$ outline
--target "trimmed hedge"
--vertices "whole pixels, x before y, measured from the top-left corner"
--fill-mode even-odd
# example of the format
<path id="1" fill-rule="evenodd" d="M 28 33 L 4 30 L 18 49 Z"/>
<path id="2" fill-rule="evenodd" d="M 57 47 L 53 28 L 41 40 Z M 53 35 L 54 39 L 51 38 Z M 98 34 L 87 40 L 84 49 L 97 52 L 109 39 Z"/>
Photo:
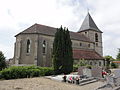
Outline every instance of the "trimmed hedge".
<path id="1" fill-rule="evenodd" d="M 22 78 L 37 77 L 42 76 L 53 75 L 54 73 L 54 72 L 53 68 L 49 67 L 45 67 L 31 66 L 12 66 L 12 67 L 4 69 L 5 70 L 0 71 L 0 79 L 13 79 Z"/>

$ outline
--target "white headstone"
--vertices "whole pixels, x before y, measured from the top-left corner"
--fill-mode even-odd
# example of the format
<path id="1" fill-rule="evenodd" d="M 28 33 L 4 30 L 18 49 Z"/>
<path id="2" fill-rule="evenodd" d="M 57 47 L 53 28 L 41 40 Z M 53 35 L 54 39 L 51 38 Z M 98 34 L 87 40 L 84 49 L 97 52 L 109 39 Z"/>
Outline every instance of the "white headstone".
<path id="1" fill-rule="evenodd" d="M 85 76 L 91 77 L 92 76 L 91 71 L 91 69 L 85 68 L 83 70 L 83 75 L 87 75 Z"/>
<path id="2" fill-rule="evenodd" d="M 102 78 L 102 68 L 100 67 L 92 67 L 92 72 L 91 70 L 92 74 L 92 77 L 95 77 Z"/>
<path id="3" fill-rule="evenodd" d="M 116 78 L 120 78 L 120 69 L 116 69 L 118 70 L 114 70 L 114 77 Z"/>
<path id="4" fill-rule="evenodd" d="M 115 78 L 114 82 L 116 86 L 120 86 L 120 69 L 116 69 L 115 71 L 114 69 L 114 78 Z"/>

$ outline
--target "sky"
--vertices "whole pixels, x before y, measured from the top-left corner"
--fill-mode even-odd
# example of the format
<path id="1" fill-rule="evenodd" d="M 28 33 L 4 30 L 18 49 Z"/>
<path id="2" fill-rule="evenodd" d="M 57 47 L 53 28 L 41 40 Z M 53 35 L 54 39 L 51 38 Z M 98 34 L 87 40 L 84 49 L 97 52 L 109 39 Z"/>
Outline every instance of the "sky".
<path id="1" fill-rule="evenodd" d="M 96 24 L 101 31 L 103 31 L 103 52 L 104 56 L 109 55 L 114 57 L 115 59 L 118 52 L 118 48 L 120 48 L 120 4 L 120 0 L 0 0 L 0 51 L 2 51 L 7 59 L 12 58 L 13 58 L 14 54 L 14 48 L 15 38 L 14 36 L 20 32 L 24 30 L 32 25 L 36 23 L 59 28 L 61 25 L 68 28 L 71 31 L 77 32 L 79 29 L 82 23 L 88 12 L 88 10 Z"/>

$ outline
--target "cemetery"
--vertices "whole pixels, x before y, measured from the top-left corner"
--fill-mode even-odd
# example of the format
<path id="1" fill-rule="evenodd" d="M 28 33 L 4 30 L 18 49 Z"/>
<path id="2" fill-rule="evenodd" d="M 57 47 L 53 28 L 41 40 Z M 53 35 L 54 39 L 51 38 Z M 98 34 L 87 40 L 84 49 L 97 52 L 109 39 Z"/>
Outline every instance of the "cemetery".
<path id="1" fill-rule="evenodd" d="M 50 78 L 50 79 L 62 82 L 73 84 L 81 86 L 87 85 L 86 86 L 91 83 L 100 82 L 102 82 L 102 84 L 97 87 L 96 90 L 120 90 L 120 69 L 111 70 L 113 71 L 111 73 L 107 73 L 103 78 L 102 73 L 103 69 L 100 67 L 93 67 L 90 69 L 83 66 L 84 67 L 80 67 L 78 70 L 78 72 L 67 75 L 62 75 L 52 76 L 48 76 L 45 78 Z M 67 78 L 64 78 L 65 77 Z"/>

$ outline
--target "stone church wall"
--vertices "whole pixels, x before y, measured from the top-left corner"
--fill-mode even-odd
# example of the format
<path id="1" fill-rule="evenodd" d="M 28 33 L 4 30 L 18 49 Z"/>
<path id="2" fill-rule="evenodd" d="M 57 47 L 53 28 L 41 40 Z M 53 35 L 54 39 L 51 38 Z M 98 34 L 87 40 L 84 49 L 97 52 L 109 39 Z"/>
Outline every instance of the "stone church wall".
<path id="1" fill-rule="evenodd" d="M 40 34 L 20 34 L 22 35 L 18 35 L 16 38 L 15 51 L 14 59 L 15 64 L 29 64 L 27 65 L 31 64 L 30 65 L 32 64 L 40 66 L 52 66 L 52 56 L 53 44 L 54 38 L 53 36 L 49 36 Z M 73 49 L 86 49 L 86 50 L 90 49 L 94 49 L 94 44 L 89 42 L 80 41 L 74 40 L 72 40 L 72 45 Z M 30 40 L 30 53 L 27 53 L 27 40 Z M 46 44 L 45 53 L 43 53 L 43 43 L 45 40 Z M 80 44 L 81 42 L 81 46 Z"/>
<path id="2" fill-rule="evenodd" d="M 92 43 L 82 41 L 72 40 L 72 45 L 73 49 L 92 49 L 93 51 L 94 47 L 94 44 Z"/>
<path id="3" fill-rule="evenodd" d="M 25 34 L 17 36 L 16 41 L 16 53 L 14 59 L 15 57 L 15 61 L 18 57 L 19 62 L 18 60 L 18 64 L 34 64 L 34 60 L 36 59 L 37 55 L 37 38 L 38 36 L 34 34 Z M 27 53 L 27 42 L 28 38 L 30 41 L 30 53 Z M 18 42 L 18 40 L 20 42 L 20 46 Z M 19 53 L 19 58 L 17 54 L 17 53 Z M 19 51 L 20 49 L 20 53 Z"/>
<path id="4" fill-rule="evenodd" d="M 95 42 L 94 44 L 95 45 L 93 45 L 96 52 L 97 52 L 102 56 L 103 56 L 103 52 L 101 51 L 103 51 L 102 42 L 102 34 L 99 32 L 97 32 L 93 30 L 86 30 L 88 31 L 79 32 L 81 33 L 88 37 L 91 41 Z M 96 42 L 95 41 L 95 33 L 99 34 L 98 35 L 98 42 Z"/>
<path id="5" fill-rule="evenodd" d="M 104 67 L 104 60 L 87 60 L 87 64 L 94 66 L 99 66 L 102 67 L 100 66 Z M 74 60 L 74 65 L 79 64 L 80 60 Z"/>
<path id="6" fill-rule="evenodd" d="M 52 64 L 52 46 L 54 38 L 54 37 L 51 36 L 39 35 L 39 43 L 38 48 L 39 46 L 38 51 L 38 65 L 43 66 L 51 66 Z M 44 49 L 42 49 L 43 45 L 42 47 L 43 41 L 47 42 L 46 43 L 46 47 L 45 52 L 44 54 L 42 50 Z"/>

